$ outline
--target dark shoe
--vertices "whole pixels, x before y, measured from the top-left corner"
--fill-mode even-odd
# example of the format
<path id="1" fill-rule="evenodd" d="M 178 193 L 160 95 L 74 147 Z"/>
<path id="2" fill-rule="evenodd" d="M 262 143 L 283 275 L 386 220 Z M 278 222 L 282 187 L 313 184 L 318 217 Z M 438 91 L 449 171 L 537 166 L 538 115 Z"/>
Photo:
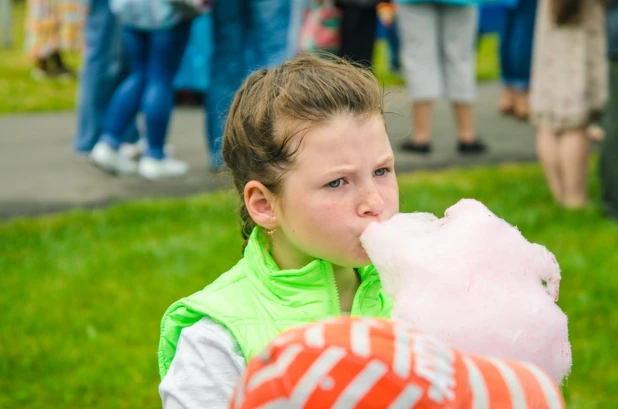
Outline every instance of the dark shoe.
<path id="1" fill-rule="evenodd" d="M 481 140 L 477 139 L 472 142 L 459 142 L 458 149 L 459 153 L 464 154 L 477 154 L 484 153 L 487 149 L 487 147 Z"/>
<path id="2" fill-rule="evenodd" d="M 57 52 L 52 53 L 48 60 L 55 66 L 51 70 L 55 76 L 63 78 L 76 78 L 77 76 L 76 72 L 67 66 L 64 62 L 60 53 L 61 52 L 55 51 Z"/>
<path id="3" fill-rule="evenodd" d="M 50 63 L 49 58 L 39 58 L 36 60 L 36 64 L 31 71 L 31 75 L 33 79 L 37 81 L 41 81 L 46 79 L 53 78 L 56 76 L 52 69 L 50 67 Z"/>
<path id="4" fill-rule="evenodd" d="M 401 150 L 407 152 L 423 154 L 429 154 L 431 151 L 431 146 L 429 143 L 419 144 L 416 143 L 408 140 L 401 145 Z"/>
<path id="5" fill-rule="evenodd" d="M 180 106 L 197 107 L 201 107 L 203 104 L 203 98 L 204 98 L 203 94 L 195 91 L 182 89 L 175 92 L 175 105 Z"/>

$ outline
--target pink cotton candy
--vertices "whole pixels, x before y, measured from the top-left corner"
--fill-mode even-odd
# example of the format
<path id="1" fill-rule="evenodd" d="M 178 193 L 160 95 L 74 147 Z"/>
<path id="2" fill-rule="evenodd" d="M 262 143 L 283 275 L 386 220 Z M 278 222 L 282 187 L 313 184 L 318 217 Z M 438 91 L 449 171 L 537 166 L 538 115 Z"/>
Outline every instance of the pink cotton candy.
<path id="1" fill-rule="evenodd" d="M 496 216 L 477 200 L 464 199 L 447 210 L 443 219 L 427 213 L 398 214 L 384 223 L 371 223 L 361 237 L 362 244 L 379 272 L 385 291 L 396 300 L 391 318 L 435 336 L 464 353 L 494 356 L 505 359 L 530 361 L 545 369 L 559 385 L 569 373 L 572 363 L 566 316 L 556 304 L 560 280 L 560 268 L 554 256 L 543 246 L 528 242 L 517 229 Z"/>

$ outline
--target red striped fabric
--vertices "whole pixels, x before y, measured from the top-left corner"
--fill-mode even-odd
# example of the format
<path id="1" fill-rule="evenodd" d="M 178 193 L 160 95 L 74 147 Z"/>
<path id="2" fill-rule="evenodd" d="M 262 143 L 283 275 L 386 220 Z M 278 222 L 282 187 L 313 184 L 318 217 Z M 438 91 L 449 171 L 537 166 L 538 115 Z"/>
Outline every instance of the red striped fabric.
<path id="1" fill-rule="evenodd" d="M 532 364 L 463 355 L 449 348 L 437 339 L 386 320 L 343 317 L 290 330 L 273 341 L 266 350 L 251 361 L 230 404 L 231 409 L 406 409 L 410 408 L 439 409 L 564 409 L 564 401 L 558 388 L 545 372 Z"/>

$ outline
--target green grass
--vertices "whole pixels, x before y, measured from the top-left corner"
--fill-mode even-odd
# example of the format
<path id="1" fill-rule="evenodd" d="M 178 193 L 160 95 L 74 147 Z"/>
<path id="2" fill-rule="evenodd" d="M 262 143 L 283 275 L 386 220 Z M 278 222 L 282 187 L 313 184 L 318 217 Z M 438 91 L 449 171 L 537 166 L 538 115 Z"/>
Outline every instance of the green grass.
<path id="1" fill-rule="evenodd" d="M 477 77 L 478 81 L 493 81 L 498 79 L 500 74 L 499 47 L 499 37 L 493 34 L 489 34 L 481 37 L 478 44 L 477 59 L 476 63 Z"/>
<path id="2" fill-rule="evenodd" d="M 8 49 L 0 48 L 0 115 L 16 113 L 71 110 L 75 107 L 77 91 L 77 82 L 73 80 L 54 80 L 36 81 L 31 77 L 32 61 L 23 51 L 24 37 L 25 2 L 13 0 L 13 35 L 14 43 L 12 47 Z M 497 78 L 498 69 L 497 56 L 497 38 L 493 36 L 487 36 L 482 38 L 479 45 L 478 64 L 478 78 L 482 80 L 488 80 Z M 379 41 L 376 45 L 375 61 L 376 75 L 385 86 L 391 86 L 404 85 L 402 75 L 390 72 L 387 61 L 388 49 L 385 41 Z M 80 62 L 79 55 L 72 53 L 67 55 L 69 66 L 78 67 Z"/>
<path id="3" fill-rule="evenodd" d="M 79 211 L 30 219 L 17 219 L 0 224 L 0 311 L 0 408 L 159 408 L 156 352 L 160 318 L 167 306 L 177 299 L 201 288 L 238 261 L 241 243 L 236 222 L 236 198 L 230 191 L 184 199 L 128 203 L 97 211 Z M 570 409 L 612 408 L 617 405 L 618 369 L 614 362 L 618 332 L 618 311 L 615 306 L 618 283 L 617 225 L 603 219 L 597 206 L 578 212 L 565 211 L 552 204 L 541 170 L 537 165 L 504 165 L 498 167 L 411 174 L 400 177 L 402 211 L 422 210 L 439 214 L 462 197 L 474 197 L 484 202 L 494 212 L 519 228 L 529 240 L 545 245 L 557 256 L 563 271 L 560 304 L 569 317 L 574 361 L 573 372 L 564 391 Z M 596 182 L 592 187 L 593 195 L 599 194 Z"/>

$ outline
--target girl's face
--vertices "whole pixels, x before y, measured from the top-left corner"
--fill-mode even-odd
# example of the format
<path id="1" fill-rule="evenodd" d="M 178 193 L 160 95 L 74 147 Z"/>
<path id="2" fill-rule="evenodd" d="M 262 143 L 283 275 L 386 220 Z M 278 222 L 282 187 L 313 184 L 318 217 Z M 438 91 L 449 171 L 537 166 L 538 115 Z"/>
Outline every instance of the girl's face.
<path id="1" fill-rule="evenodd" d="M 305 136 L 299 150 L 293 167 L 284 177 L 282 193 L 275 203 L 274 207 L 277 223 L 277 229 L 273 241 L 273 256 L 283 255 L 287 262 L 299 268 L 316 258 L 325 260 L 342 267 L 358 267 L 371 263 L 360 242 L 360 236 L 370 222 L 387 220 L 399 211 L 398 187 L 394 171 L 394 158 L 383 120 L 378 114 L 365 121 L 341 113 L 326 124 L 311 130 Z"/>

